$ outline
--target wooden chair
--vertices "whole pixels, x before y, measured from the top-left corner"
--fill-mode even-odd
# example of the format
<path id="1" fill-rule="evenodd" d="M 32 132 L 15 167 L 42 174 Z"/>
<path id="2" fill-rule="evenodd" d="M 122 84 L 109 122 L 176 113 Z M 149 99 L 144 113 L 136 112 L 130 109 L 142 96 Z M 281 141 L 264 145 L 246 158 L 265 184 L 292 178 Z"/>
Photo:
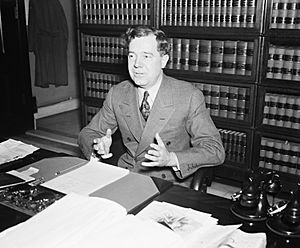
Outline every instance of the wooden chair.
<path id="1" fill-rule="evenodd" d="M 204 168 L 200 168 L 194 173 L 190 188 L 195 190 L 198 191 L 206 193 L 207 191 L 207 187 L 212 185 L 211 184 L 213 179 L 213 172 L 214 168 L 212 167 L 202 167 Z"/>

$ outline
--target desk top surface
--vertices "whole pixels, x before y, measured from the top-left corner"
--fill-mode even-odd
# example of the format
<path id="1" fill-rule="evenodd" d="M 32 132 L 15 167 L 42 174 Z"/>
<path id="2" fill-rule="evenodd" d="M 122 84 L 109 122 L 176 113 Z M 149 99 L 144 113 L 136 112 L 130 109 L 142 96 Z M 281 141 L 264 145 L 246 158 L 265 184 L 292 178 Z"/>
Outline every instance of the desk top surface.
<path id="1" fill-rule="evenodd" d="M 160 179 L 153 179 L 157 185 L 159 185 L 161 194 L 154 199 L 159 201 L 163 201 L 205 212 L 210 213 L 216 218 L 219 219 L 219 223 L 224 225 L 242 223 L 243 225 L 241 229 L 248 232 L 266 232 L 268 239 L 268 248 L 273 248 L 278 247 L 282 248 L 289 247 L 299 247 L 300 240 L 292 239 L 287 239 L 281 236 L 275 235 L 268 230 L 264 222 L 253 223 L 243 222 L 230 212 L 230 208 L 232 201 L 218 196 L 207 194 L 176 185 L 171 186 L 169 182 L 164 181 Z M 0 231 L 24 221 L 31 217 L 29 216 L 0 204 Z M 6 165 L 4 168 L 14 169 L 22 167 L 47 157 L 63 156 L 64 154 L 51 152 L 41 149 L 30 156 L 16 162 L 11 166 Z M 148 202 L 143 204 L 133 212 L 135 213 L 142 209 Z M 2 168 L 4 172 L 6 170 Z"/>

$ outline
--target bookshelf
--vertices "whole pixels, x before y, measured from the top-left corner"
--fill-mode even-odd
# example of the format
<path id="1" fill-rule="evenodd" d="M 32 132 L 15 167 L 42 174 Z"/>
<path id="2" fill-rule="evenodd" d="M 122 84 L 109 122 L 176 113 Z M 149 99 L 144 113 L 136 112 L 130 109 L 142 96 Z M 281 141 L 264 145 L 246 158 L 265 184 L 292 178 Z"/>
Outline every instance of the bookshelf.
<path id="1" fill-rule="evenodd" d="M 101 106 L 106 94 L 112 85 L 128 78 L 126 53 L 120 43 L 120 35 L 131 25 L 151 25 L 164 30 L 168 36 L 171 46 L 170 59 L 165 69 L 165 74 L 191 82 L 203 92 L 207 107 L 221 135 L 226 152 L 225 164 L 215 169 L 215 176 L 237 182 L 242 182 L 248 169 L 275 170 L 281 175 L 286 190 L 293 188 L 300 179 L 300 134 L 299 130 L 300 94 L 300 41 L 296 38 L 300 36 L 300 0 L 159 0 L 155 1 L 145 0 L 76 0 L 79 66 L 80 70 L 82 113 L 82 125 L 86 125 Z"/>

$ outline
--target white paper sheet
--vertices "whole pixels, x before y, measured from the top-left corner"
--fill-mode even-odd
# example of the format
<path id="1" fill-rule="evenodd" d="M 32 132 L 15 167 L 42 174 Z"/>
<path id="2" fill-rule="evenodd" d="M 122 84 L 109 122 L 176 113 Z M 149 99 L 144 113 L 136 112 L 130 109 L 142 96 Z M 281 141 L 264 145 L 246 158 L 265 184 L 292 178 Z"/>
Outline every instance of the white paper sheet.
<path id="1" fill-rule="evenodd" d="M 39 148 L 32 146 L 34 145 L 30 145 L 23 143 L 23 142 L 12 139 L 8 139 L 0 144 L 0 165 L 2 164 L 22 158 L 30 154 L 39 149 Z"/>
<path id="2" fill-rule="evenodd" d="M 97 190 L 123 177 L 129 173 L 129 170 L 128 170 L 111 165 L 100 162 L 95 159 L 91 159 L 87 164 L 82 166 L 79 168 L 69 172 L 65 174 L 59 175 L 55 178 L 49 181 L 42 184 L 44 186 L 67 194 L 71 193 L 75 193 L 83 195 L 88 195 Z"/>

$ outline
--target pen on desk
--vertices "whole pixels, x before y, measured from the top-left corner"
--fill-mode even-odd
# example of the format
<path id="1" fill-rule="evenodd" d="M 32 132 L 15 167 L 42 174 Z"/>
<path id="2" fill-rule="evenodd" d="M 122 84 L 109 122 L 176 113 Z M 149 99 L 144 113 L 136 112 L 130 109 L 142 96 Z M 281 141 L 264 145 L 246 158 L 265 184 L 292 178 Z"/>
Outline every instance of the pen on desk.
<path id="1" fill-rule="evenodd" d="M 72 166 L 63 170 L 58 171 L 54 174 L 57 176 L 63 173 L 67 172 L 76 168 L 77 167 L 81 166 L 83 164 L 79 164 Z"/>

